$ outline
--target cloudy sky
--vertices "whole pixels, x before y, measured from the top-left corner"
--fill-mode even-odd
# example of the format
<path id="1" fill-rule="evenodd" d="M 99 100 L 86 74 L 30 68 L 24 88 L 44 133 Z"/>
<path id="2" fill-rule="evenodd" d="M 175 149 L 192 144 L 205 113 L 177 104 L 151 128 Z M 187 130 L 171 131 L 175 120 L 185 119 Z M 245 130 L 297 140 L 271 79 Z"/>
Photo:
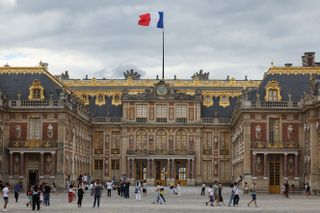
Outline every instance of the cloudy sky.
<path id="1" fill-rule="evenodd" d="M 162 36 L 161 30 L 151 27 L 142 27 L 137 25 L 139 14 L 147 12 L 155 13 L 162 9 L 165 13 L 165 27 L 166 57 L 165 62 L 166 78 L 190 78 L 191 74 L 201 69 L 210 73 L 210 79 L 223 79 L 228 75 L 242 80 L 246 74 L 249 79 L 261 79 L 264 73 L 270 65 L 271 60 L 278 66 L 291 61 L 295 65 L 301 65 L 301 55 L 306 51 L 318 51 L 320 46 L 320 12 L 320 0 L 270 0 L 266 1 L 246 0 L 146 0 L 33 0 L 0 0 L 0 65 L 8 64 L 12 66 L 33 66 L 38 64 L 40 60 L 49 63 L 49 70 L 54 74 L 59 74 L 68 69 L 72 78 L 83 78 L 87 74 L 91 77 L 122 78 L 122 72 L 131 68 L 137 69 L 146 78 L 153 78 L 157 75 L 161 76 L 162 46 L 161 40 Z"/>

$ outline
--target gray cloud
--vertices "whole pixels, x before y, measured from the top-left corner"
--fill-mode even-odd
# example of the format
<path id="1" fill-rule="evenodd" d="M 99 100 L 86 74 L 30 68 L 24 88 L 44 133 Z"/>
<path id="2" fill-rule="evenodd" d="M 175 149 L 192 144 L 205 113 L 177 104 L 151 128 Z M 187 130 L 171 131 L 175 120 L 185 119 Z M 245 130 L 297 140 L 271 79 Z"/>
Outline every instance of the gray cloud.
<path id="1" fill-rule="evenodd" d="M 49 63 L 49 68 L 55 75 L 65 70 L 69 70 L 71 77 L 82 78 L 87 74 L 91 76 L 110 78 L 122 78 L 122 73 L 129 67 L 139 68 L 145 78 L 153 78 L 157 75 L 161 75 L 161 30 L 154 28 L 137 26 L 138 15 L 145 12 L 165 11 L 166 55 L 166 78 L 173 78 L 174 74 L 179 78 L 190 78 L 191 74 L 201 69 L 210 73 L 210 78 L 224 79 L 228 74 L 242 80 L 246 74 L 251 79 L 261 79 L 272 61 L 279 65 L 288 62 L 292 62 L 296 65 L 300 65 L 300 57 L 304 51 L 317 51 L 319 47 L 318 39 L 320 14 L 318 10 L 320 2 L 315 0 L 285 0 L 279 1 L 275 0 L 265 1 L 243 0 L 233 1 L 204 0 L 200 1 L 184 0 L 143 1 L 118 0 L 100 1 L 59 0 L 55 1 L 45 0 L 0 0 L 1 7 L 0 12 L 0 64 L 8 63 L 12 65 L 35 65 L 41 60 Z"/>

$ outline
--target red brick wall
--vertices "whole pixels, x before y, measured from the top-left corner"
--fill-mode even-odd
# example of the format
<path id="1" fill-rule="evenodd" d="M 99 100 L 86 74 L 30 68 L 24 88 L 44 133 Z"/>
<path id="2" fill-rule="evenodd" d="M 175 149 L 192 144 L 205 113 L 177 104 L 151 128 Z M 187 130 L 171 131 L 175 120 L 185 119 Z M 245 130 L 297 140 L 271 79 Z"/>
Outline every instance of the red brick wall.
<path id="1" fill-rule="evenodd" d="M 42 126 L 43 126 L 42 137 L 43 140 L 52 139 L 57 139 L 58 137 L 58 124 L 56 123 L 46 123 L 44 122 Z M 47 129 L 49 124 L 51 124 L 53 127 L 53 134 L 52 138 L 48 138 Z"/>
<path id="2" fill-rule="evenodd" d="M 266 135 L 266 123 L 258 122 L 253 122 L 255 123 L 251 123 L 251 141 L 265 141 L 267 140 Z M 261 135 L 260 139 L 256 138 L 256 136 L 255 129 L 257 125 L 260 125 L 261 129 Z"/>
<path id="3" fill-rule="evenodd" d="M 25 141 L 27 137 L 27 123 L 16 122 L 14 123 L 10 123 L 10 140 L 14 141 L 18 140 L 21 141 Z M 15 131 L 17 125 L 20 125 L 21 129 L 21 134 L 20 139 L 16 138 Z"/>
<path id="4" fill-rule="evenodd" d="M 298 141 L 299 139 L 299 125 L 297 124 L 287 123 L 283 123 L 282 126 L 282 138 L 283 142 Z M 293 138 L 291 139 L 289 139 L 287 131 L 289 125 L 292 125 L 293 127 Z"/>

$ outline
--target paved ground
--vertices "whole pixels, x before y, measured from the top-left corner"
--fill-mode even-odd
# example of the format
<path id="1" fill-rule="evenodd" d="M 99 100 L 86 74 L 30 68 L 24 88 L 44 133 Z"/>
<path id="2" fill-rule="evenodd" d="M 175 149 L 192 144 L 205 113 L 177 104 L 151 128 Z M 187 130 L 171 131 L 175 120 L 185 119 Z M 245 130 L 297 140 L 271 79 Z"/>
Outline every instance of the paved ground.
<path id="1" fill-rule="evenodd" d="M 181 196 L 172 195 L 167 188 L 165 196 L 168 201 L 164 204 L 152 204 L 155 195 L 151 192 L 153 188 L 148 188 L 149 192 L 147 197 L 142 197 L 142 201 L 135 201 L 132 187 L 129 200 L 118 197 L 115 191 L 113 192 L 111 199 L 107 197 L 105 191 L 102 197 L 100 208 L 92 209 L 92 198 L 87 191 L 83 201 L 83 207 L 78 209 L 76 203 L 68 204 L 67 201 L 66 193 L 58 193 L 51 198 L 51 206 L 47 207 L 41 206 L 40 212 L 52 212 L 59 213 L 65 212 L 70 213 L 75 212 L 79 213 L 84 212 L 98 213 L 102 212 L 115 213 L 155 213 L 162 212 L 160 213 L 204 212 L 256 212 L 320 212 L 320 197 L 305 198 L 299 195 L 292 196 L 288 199 L 284 198 L 279 195 L 258 195 L 258 208 L 252 207 L 248 207 L 247 204 L 250 198 L 248 195 L 241 195 L 240 198 L 239 207 L 213 207 L 205 206 L 206 197 L 202 197 L 199 195 L 200 189 L 199 187 L 183 187 Z M 13 203 L 13 197 L 11 194 L 9 205 L 9 212 L 32 212 L 30 208 L 27 208 L 25 204 L 27 198 L 21 193 L 21 198 L 18 203 Z M 225 187 L 224 199 L 227 201 L 229 197 L 228 189 Z M 4 202 L 0 202 L 1 206 Z"/>

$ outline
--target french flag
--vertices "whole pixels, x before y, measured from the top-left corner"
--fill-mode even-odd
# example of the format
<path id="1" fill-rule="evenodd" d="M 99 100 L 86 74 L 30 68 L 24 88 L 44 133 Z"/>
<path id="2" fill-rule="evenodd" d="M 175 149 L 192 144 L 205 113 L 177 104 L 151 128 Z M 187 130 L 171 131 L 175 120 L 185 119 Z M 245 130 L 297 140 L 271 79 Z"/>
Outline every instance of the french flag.
<path id="1" fill-rule="evenodd" d="M 159 11 L 157 15 L 154 16 L 149 13 L 142 14 L 139 16 L 140 18 L 138 22 L 138 25 L 145 26 L 150 26 L 150 23 L 157 23 L 157 28 L 159 28 L 163 29 L 164 27 L 163 19 L 164 17 L 164 12 L 160 11 Z"/>

